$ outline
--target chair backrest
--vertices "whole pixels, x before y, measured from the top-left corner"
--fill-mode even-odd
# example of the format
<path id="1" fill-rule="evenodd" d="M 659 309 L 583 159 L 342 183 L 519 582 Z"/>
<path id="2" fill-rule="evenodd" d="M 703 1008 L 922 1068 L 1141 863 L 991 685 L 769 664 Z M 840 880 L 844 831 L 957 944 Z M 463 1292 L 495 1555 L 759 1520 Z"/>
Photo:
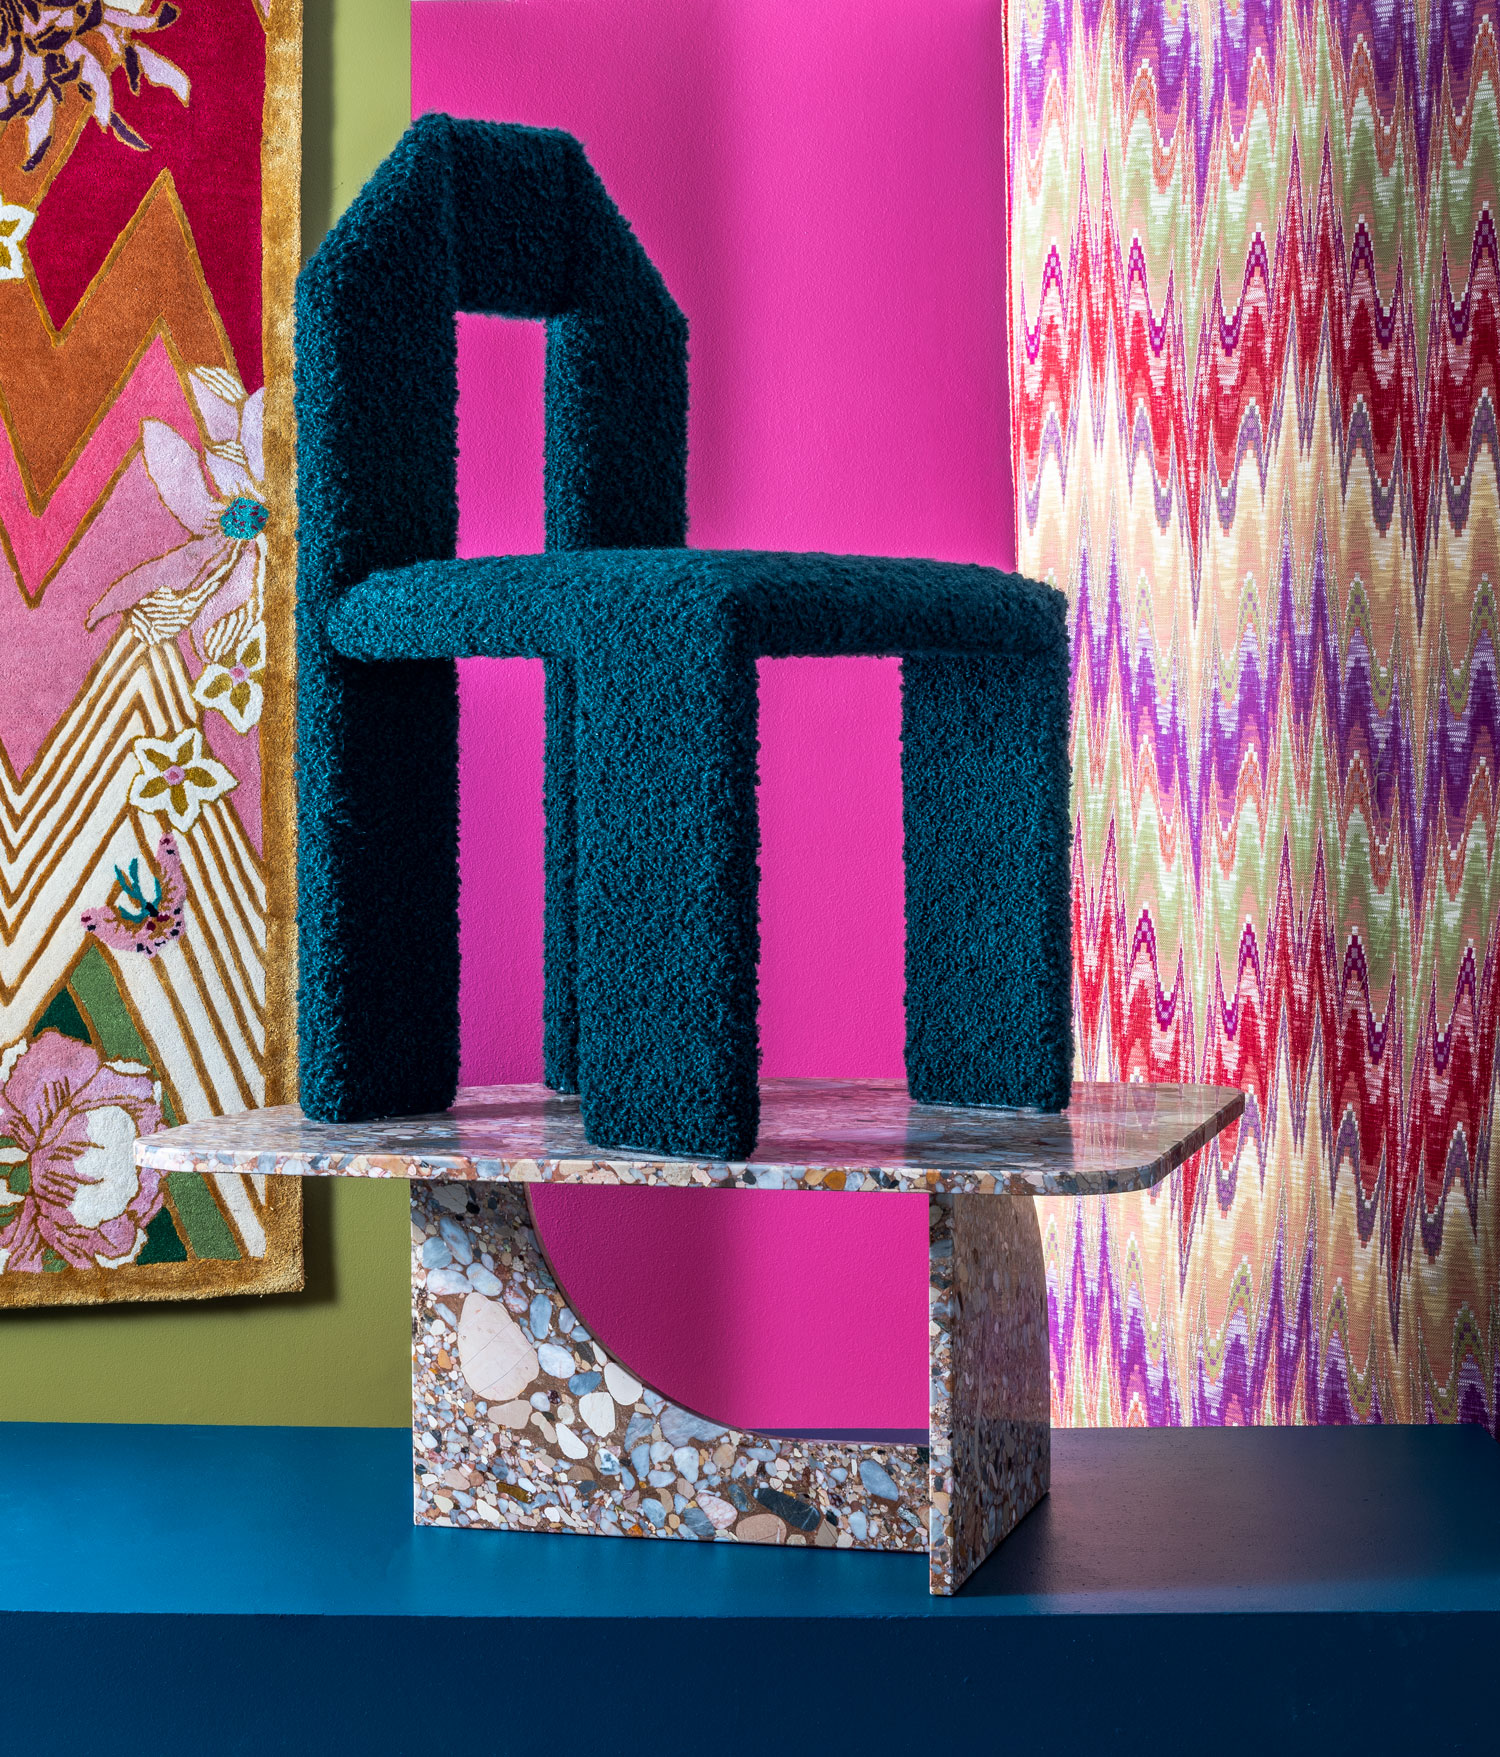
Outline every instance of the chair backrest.
<path id="1" fill-rule="evenodd" d="M 414 122 L 305 267 L 298 284 L 296 402 L 299 435 L 300 595 L 310 609 L 378 569 L 452 557 L 456 543 L 457 356 L 455 314 L 462 311 L 544 320 L 548 327 L 546 390 L 546 528 L 548 549 L 681 546 L 686 536 L 686 321 L 574 138 L 562 132 L 428 114 Z"/>
<path id="2" fill-rule="evenodd" d="M 323 620 L 333 600 L 375 571 L 453 558 L 457 539 L 457 312 L 491 313 L 547 322 L 545 517 L 548 549 L 681 547 L 686 537 L 686 320 L 573 138 L 560 132 L 431 115 L 415 121 L 303 270 L 298 284 L 296 389 L 299 515 L 297 751 L 300 1088 L 307 1113 L 333 1121 L 444 1108 L 451 1100 L 459 1071 L 456 667 L 434 659 L 370 668 L 339 659 L 328 644 Z M 576 836 L 571 665 L 547 663 L 546 1069 L 551 1083 L 568 1089 L 577 1082 Z M 393 921 L 420 923 L 406 958 L 391 958 L 387 934 Z"/>

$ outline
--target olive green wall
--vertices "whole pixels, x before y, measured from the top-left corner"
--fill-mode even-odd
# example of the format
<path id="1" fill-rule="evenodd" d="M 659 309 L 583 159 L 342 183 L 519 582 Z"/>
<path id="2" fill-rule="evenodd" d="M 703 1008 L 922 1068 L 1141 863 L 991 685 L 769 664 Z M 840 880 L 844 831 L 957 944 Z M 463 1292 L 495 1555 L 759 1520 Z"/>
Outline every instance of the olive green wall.
<path id="1" fill-rule="evenodd" d="M 407 1185 L 343 1182 L 305 1185 L 307 1288 L 302 1295 L 234 1298 L 191 1304 L 0 1313 L 0 1419 L 407 1426 L 410 1420 Z M 401 132 L 409 115 L 409 0 L 305 0 L 303 246 L 311 248 Z"/>

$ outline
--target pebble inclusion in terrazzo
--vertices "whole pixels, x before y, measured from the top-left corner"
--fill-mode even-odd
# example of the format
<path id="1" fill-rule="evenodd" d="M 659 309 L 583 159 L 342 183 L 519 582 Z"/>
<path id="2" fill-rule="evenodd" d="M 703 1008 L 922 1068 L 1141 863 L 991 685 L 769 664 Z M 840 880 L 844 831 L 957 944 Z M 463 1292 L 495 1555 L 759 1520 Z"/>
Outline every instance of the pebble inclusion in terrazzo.
<path id="1" fill-rule="evenodd" d="M 441 1526 L 927 1552 L 929 1495 L 927 1447 L 771 1438 L 723 1427 L 671 1404 L 616 1362 L 571 1313 L 538 1248 L 523 1188 L 445 1182 L 412 1189 L 413 1426 L 416 1523 Z"/>

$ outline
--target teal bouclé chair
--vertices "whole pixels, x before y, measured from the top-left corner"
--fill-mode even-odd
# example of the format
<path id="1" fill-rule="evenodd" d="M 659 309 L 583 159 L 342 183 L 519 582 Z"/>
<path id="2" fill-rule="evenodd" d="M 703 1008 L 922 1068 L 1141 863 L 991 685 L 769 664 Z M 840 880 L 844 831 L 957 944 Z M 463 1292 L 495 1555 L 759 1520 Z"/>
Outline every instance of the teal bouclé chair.
<path id="1" fill-rule="evenodd" d="M 1069 659 L 1065 599 L 1045 585 L 979 566 L 850 557 L 701 551 L 686 547 L 686 324 L 659 275 L 569 135 L 427 115 L 414 124 L 302 272 L 297 307 L 300 538 L 298 680 L 301 1103 L 309 1116 L 338 1122 L 443 1109 L 455 1095 L 459 1062 L 456 658 L 541 656 L 547 669 L 545 1044 L 547 1083 L 580 1094 L 585 1128 L 596 1145 L 699 1158 L 744 1158 L 758 1133 L 756 659 L 763 655 L 902 655 L 908 1082 L 914 1100 L 1062 1109 L 1070 1093 Z M 456 312 L 495 313 L 547 323 L 546 554 L 456 561 Z"/>

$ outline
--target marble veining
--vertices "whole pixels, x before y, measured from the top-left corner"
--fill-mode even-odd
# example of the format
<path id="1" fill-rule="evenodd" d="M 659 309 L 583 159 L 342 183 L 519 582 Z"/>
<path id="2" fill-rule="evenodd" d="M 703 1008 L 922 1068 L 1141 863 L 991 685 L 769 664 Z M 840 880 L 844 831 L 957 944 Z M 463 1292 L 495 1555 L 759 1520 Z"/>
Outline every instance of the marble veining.
<path id="1" fill-rule="evenodd" d="M 762 1131 L 755 1152 L 744 1162 L 680 1160 L 593 1146 L 584 1138 L 578 1099 L 535 1084 L 465 1088 L 446 1113 L 357 1124 L 319 1124 L 289 1105 L 196 1121 L 137 1141 L 136 1163 L 160 1170 L 265 1175 L 397 1177 L 417 1181 L 528 1183 L 540 1182 L 992 1194 L 1095 1195 L 1150 1187 L 1240 1116 L 1244 1094 L 1230 1088 L 1174 1083 L 1075 1083 L 1070 1109 L 1060 1114 L 913 1104 L 899 1080 L 769 1080 L 762 1083 Z"/>

